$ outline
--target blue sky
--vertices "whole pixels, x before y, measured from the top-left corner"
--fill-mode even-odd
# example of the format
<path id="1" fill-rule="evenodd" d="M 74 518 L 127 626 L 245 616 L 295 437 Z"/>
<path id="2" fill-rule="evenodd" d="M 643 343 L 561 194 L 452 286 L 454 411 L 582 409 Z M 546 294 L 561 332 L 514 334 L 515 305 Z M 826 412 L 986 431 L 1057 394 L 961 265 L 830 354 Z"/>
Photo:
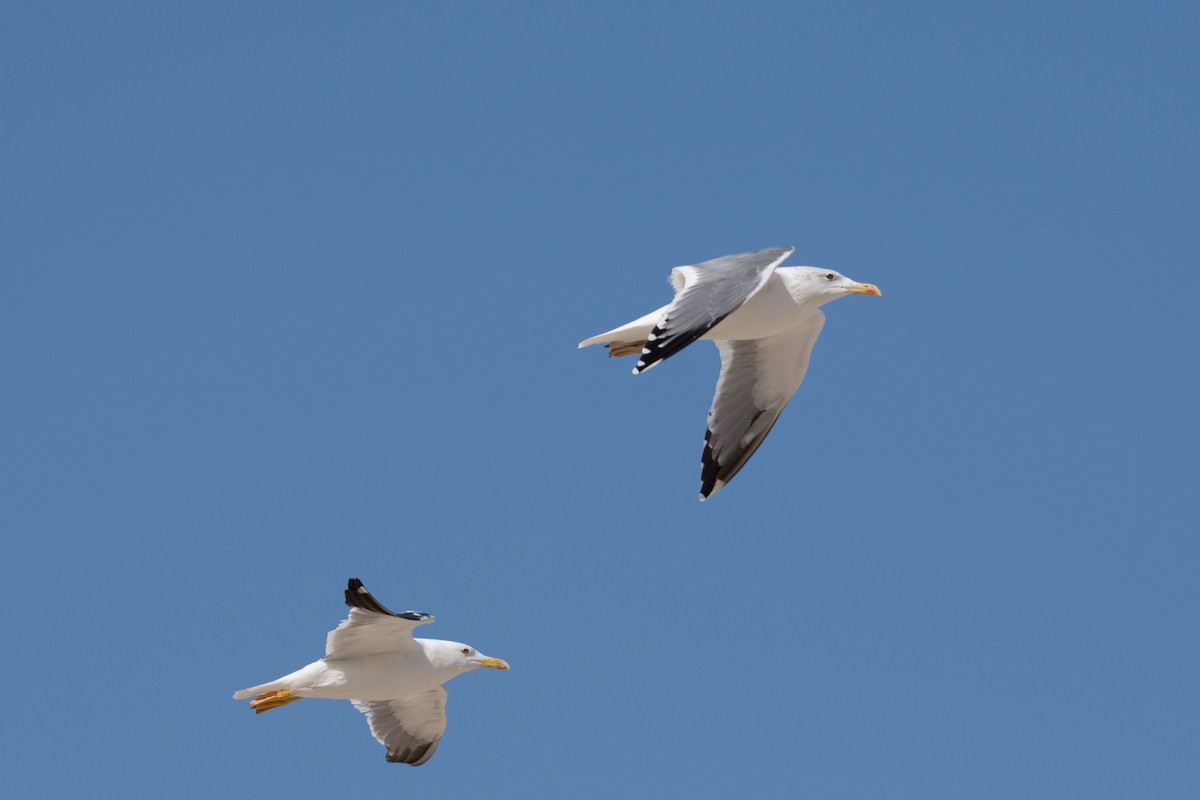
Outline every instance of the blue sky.
<path id="1" fill-rule="evenodd" d="M 0 14 L 2 279 L 4 607 L 9 785 L 48 796 L 357 796 L 970 798 L 1193 797 L 1197 781 L 1197 397 L 1198 13 L 1187 3 L 604 3 L 9 4 Z M 719 358 L 703 343 L 643 377 L 575 343 L 667 302 L 670 267 L 785 242 L 798 248 L 792 262 L 832 267 L 885 292 L 834 303 L 804 387 L 750 465 L 713 502 L 697 503 L 700 447 Z M 465 641 L 512 663 L 512 672 L 467 675 L 450 683 L 449 730 L 435 759 L 419 769 L 390 765 L 349 703 L 307 701 L 257 718 L 229 694 L 318 658 L 348 577 L 360 576 L 386 605 L 436 613 L 427 635 Z"/>

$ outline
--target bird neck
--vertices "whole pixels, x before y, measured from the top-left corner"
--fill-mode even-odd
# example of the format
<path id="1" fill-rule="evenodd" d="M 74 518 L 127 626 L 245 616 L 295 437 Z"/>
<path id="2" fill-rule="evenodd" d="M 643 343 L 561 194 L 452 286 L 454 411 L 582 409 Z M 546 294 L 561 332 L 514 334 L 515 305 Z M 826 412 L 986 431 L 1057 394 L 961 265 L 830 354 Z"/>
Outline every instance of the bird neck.
<path id="1" fill-rule="evenodd" d="M 414 638 L 423 650 L 427 661 L 439 679 L 439 683 L 443 683 L 463 672 L 462 665 L 462 660 L 459 654 L 459 648 L 457 644 L 443 641 Z"/>
<path id="2" fill-rule="evenodd" d="M 814 292 L 812 283 L 801 270 L 807 268 L 783 268 L 776 271 L 796 305 L 803 310 L 815 310 L 835 297 L 821 292 Z"/>

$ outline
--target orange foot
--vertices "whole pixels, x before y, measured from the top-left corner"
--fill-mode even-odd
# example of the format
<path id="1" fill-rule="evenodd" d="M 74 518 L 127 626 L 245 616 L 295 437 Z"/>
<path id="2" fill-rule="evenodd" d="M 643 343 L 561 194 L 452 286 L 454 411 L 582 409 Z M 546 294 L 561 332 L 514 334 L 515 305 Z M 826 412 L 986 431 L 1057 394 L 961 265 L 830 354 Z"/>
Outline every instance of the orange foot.
<path id="1" fill-rule="evenodd" d="M 303 698 L 288 690 L 263 693 L 250 702 L 251 707 L 254 708 L 256 714 L 278 708 Z"/>

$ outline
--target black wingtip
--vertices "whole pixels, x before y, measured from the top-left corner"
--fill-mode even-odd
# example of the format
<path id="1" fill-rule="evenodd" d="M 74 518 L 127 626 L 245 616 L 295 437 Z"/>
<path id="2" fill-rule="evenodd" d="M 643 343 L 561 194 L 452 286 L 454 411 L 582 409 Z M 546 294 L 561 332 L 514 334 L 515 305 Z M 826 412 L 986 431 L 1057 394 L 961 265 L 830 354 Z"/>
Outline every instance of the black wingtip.
<path id="1" fill-rule="evenodd" d="M 727 313 L 712 318 L 707 324 L 693 330 L 674 334 L 663 326 L 668 324 L 669 319 L 665 319 L 653 329 L 634 370 L 635 374 L 643 372 L 655 366 L 693 343 L 727 317 Z"/>
<path id="2" fill-rule="evenodd" d="M 365 587 L 362 581 L 356 578 L 350 578 L 345 593 L 345 602 L 347 606 L 373 612 L 393 616 L 397 616 L 375 599 Z"/>
<path id="3" fill-rule="evenodd" d="M 432 751 L 439 742 L 435 741 L 407 747 L 402 750 L 398 749 L 387 751 L 386 760 L 391 763 L 401 763 L 416 766 L 420 766 L 427 762 L 432 755 Z"/>
<path id="4" fill-rule="evenodd" d="M 433 619 L 432 615 L 424 612 L 414 611 L 408 611 L 400 613 L 392 612 L 375 599 L 365 587 L 361 580 L 354 578 L 350 578 L 345 593 L 345 603 L 349 607 L 396 617 L 416 622 Z"/>
<path id="5" fill-rule="evenodd" d="M 712 430 L 706 430 L 704 447 L 702 455 L 702 467 L 700 497 L 701 501 L 707 500 L 714 492 L 719 479 L 720 467 L 713 453 L 710 443 L 712 435 Z"/>

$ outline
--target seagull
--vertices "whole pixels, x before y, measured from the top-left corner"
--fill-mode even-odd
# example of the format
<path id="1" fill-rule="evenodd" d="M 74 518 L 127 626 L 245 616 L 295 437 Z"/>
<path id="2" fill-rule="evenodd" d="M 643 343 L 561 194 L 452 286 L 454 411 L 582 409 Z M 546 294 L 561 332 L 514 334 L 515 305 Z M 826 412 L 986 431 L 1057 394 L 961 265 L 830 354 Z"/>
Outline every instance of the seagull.
<path id="1" fill-rule="evenodd" d="M 344 600 L 351 609 L 347 618 L 327 635 L 325 657 L 279 679 L 235 692 L 234 699 L 254 698 L 250 704 L 258 714 L 304 698 L 349 699 L 358 710 L 366 714 L 372 735 L 387 748 L 386 761 L 420 766 L 432 757 L 446 729 L 445 703 L 448 695 L 441 685 L 460 674 L 482 667 L 507 670 L 510 666 L 501 659 L 486 656 L 469 646 L 458 642 L 413 638 L 414 627 L 436 621 L 431 614 L 413 611 L 393 613 L 375 599 L 358 578 L 350 578 Z"/>
<path id="2" fill-rule="evenodd" d="M 622 326 L 582 341 L 578 347 L 606 343 L 610 356 L 639 355 L 633 374 L 644 372 L 699 339 L 714 340 L 721 357 L 721 369 L 708 419 L 702 461 L 700 501 L 714 495 L 740 471 L 764 440 L 805 377 L 812 348 L 825 322 L 821 305 L 849 294 L 882 295 L 876 285 L 856 282 L 835 271 L 813 267 L 779 267 L 794 251 L 793 247 L 783 246 L 729 255 L 672 270 L 669 282 L 676 293 L 673 302 Z"/>

